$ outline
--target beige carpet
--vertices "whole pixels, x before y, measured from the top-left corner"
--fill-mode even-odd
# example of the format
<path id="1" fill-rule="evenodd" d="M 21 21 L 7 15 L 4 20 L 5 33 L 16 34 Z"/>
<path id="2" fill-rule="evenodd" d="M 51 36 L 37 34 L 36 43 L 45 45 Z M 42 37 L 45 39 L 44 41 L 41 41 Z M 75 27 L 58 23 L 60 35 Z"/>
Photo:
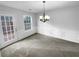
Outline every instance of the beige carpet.
<path id="1" fill-rule="evenodd" d="M 79 44 L 70 42 L 64 40 L 51 37 L 49 37 L 44 35 L 38 34 L 34 34 L 36 35 L 33 35 L 25 39 L 11 45 L 3 49 L 2 48 L 1 54 L 2 56 L 7 57 L 69 57 L 67 56 L 71 57 L 74 57 L 79 56 Z"/>

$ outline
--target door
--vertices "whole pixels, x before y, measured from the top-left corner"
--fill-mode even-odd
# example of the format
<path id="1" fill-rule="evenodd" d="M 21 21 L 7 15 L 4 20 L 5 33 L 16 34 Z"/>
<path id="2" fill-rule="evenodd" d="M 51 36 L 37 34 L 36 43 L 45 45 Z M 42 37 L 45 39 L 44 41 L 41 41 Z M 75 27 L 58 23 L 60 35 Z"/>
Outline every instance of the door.
<path id="1" fill-rule="evenodd" d="M 2 29 L 2 33 L 4 42 L 2 43 L 8 42 L 15 39 L 15 34 L 14 25 L 14 21 L 12 16 L 2 16 L 0 17 L 1 19 L 1 23 L 2 27 L 1 25 Z"/>

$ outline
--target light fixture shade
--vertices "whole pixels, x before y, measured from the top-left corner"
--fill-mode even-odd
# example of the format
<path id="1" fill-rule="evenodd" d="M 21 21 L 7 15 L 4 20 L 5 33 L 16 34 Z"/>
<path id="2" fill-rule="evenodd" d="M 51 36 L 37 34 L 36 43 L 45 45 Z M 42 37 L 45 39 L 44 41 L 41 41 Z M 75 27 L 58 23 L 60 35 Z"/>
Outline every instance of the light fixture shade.
<path id="1" fill-rule="evenodd" d="M 40 19 L 43 19 L 43 16 L 40 16 Z"/>
<path id="2" fill-rule="evenodd" d="M 51 18 L 47 15 L 46 14 L 45 19 L 49 20 Z"/>

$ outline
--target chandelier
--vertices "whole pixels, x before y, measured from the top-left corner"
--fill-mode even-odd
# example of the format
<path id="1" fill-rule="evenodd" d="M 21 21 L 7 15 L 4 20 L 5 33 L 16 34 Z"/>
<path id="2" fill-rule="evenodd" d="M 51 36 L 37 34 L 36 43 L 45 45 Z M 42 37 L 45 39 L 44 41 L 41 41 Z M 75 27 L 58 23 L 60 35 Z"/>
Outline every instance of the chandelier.
<path id="1" fill-rule="evenodd" d="M 45 9 L 45 5 L 46 1 L 43 1 L 43 14 L 44 15 L 40 16 L 40 21 L 45 22 L 49 20 L 50 18 L 47 14 L 46 16 Z"/>

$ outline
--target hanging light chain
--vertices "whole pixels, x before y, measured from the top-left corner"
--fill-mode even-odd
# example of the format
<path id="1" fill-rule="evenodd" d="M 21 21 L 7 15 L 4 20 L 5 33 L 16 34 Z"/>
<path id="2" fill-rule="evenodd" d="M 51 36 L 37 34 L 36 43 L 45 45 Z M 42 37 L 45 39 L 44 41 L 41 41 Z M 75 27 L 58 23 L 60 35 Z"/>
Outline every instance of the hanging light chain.
<path id="1" fill-rule="evenodd" d="M 45 20 L 45 2 L 47 1 L 43 1 L 43 6 L 44 10 L 42 11 L 44 11 L 43 16 Z"/>

